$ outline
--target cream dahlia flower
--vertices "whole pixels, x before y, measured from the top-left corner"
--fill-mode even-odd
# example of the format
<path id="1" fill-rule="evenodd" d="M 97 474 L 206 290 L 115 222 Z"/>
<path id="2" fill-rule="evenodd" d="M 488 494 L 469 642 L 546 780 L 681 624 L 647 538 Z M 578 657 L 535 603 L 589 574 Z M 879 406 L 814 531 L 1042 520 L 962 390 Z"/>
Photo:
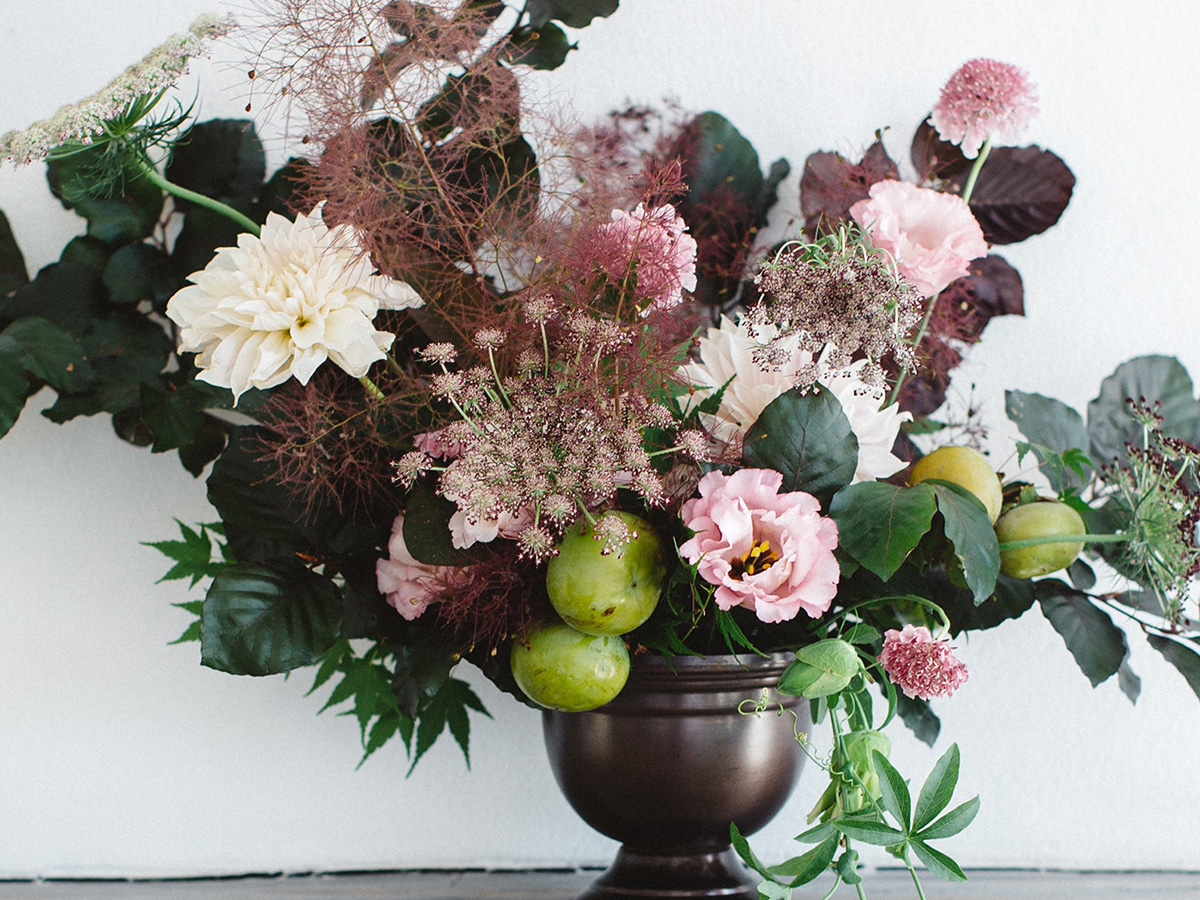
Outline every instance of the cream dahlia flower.
<path id="1" fill-rule="evenodd" d="M 259 237 L 244 233 L 238 236 L 238 247 L 221 247 L 206 268 L 189 276 L 190 285 L 177 292 L 168 303 L 167 316 L 180 327 L 180 351 L 197 353 L 198 379 L 233 390 L 235 402 L 248 388 L 272 388 L 294 376 L 304 385 L 327 358 L 354 377 L 363 377 L 372 363 L 383 360 L 395 336 L 375 329 L 371 323 L 379 309 L 413 308 L 424 302 L 408 284 L 378 275 L 357 242 L 353 229 L 345 224 L 329 229 L 321 219 L 321 205 L 292 222 L 274 213 L 269 214 Z"/>
<path id="2" fill-rule="evenodd" d="M 854 481 L 885 479 L 906 465 L 891 452 L 901 424 L 912 416 L 895 405 L 883 406 L 887 391 L 881 386 L 871 387 L 861 379 L 866 360 L 855 361 L 849 367 L 834 369 L 825 364 L 824 354 L 814 362 L 811 353 L 798 349 L 794 340 L 788 363 L 774 370 L 763 370 L 755 359 L 755 353 L 771 335 L 763 334 L 760 341 L 750 336 L 745 327 L 722 316 L 721 323 L 699 338 L 699 359 L 680 368 L 681 378 L 695 389 L 698 401 L 727 383 L 717 414 L 702 414 L 702 419 L 717 440 L 727 444 L 738 444 L 769 403 L 799 383 L 820 382 L 837 396 L 860 446 Z M 815 378 L 797 377 L 801 372 L 815 373 Z"/>

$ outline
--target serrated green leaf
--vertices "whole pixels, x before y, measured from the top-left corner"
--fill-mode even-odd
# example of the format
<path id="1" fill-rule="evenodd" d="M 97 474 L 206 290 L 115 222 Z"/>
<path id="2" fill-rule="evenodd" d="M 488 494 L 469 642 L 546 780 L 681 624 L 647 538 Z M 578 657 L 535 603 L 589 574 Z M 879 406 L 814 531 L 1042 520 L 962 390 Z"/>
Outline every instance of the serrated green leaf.
<path id="1" fill-rule="evenodd" d="M 451 677 L 422 709 L 417 723 L 416 740 L 409 770 L 410 775 L 422 756 L 427 752 L 444 730 L 449 729 L 462 751 L 469 769 L 469 721 L 466 709 L 482 710 L 482 704 L 466 682 Z"/>
<path id="2" fill-rule="evenodd" d="M 917 834 L 916 838 L 925 841 L 948 838 L 959 833 L 969 826 L 976 816 L 980 806 L 979 798 L 975 797 L 950 811 Z"/>
<path id="3" fill-rule="evenodd" d="M 872 750 L 871 755 L 876 769 L 880 775 L 879 784 L 882 802 L 885 808 L 899 824 L 905 833 L 909 832 L 911 819 L 911 796 L 906 782 L 890 762 L 885 754 L 877 750 Z"/>
<path id="4" fill-rule="evenodd" d="M 957 863 L 948 856 L 919 841 L 913 841 L 910 845 L 922 863 L 933 873 L 940 878 L 947 881 L 958 882 L 967 881 L 966 877 Z"/>
<path id="5" fill-rule="evenodd" d="M 928 484 L 900 487 L 881 482 L 870 481 L 850 485 L 835 495 L 830 506 L 830 515 L 838 525 L 839 547 L 850 555 L 866 569 L 887 582 L 929 530 L 938 507 L 934 489 Z"/>
<path id="6" fill-rule="evenodd" d="M 198 619 L 191 623 L 179 637 L 174 640 L 169 642 L 169 645 L 173 645 L 190 642 L 199 641 L 201 638 L 201 621 Z"/>
<path id="7" fill-rule="evenodd" d="M 870 819 L 862 819 L 844 818 L 831 820 L 831 824 L 848 837 L 878 846 L 891 846 L 905 841 L 905 834 L 897 829 L 880 822 Z"/>
<path id="8" fill-rule="evenodd" d="M 913 821 L 913 831 L 919 832 L 937 817 L 946 807 L 952 798 L 959 777 L 960 755 L 957 745 L 953 743 L 948 750 L 938 759 L 922 787 L 919 793 Z"/>
<path id="9" fill-rule="evenodd" d="M 858 443 L 840 402 L 832 391 L 818 386 L 803 394 L 798 390 L 787 391 L 769 404 L 745 436 L 743 455 L 746 466 L 773 469 L 783 475 L 782 492 L 804 491 L 815 496 L 826 507 L 833 495 L 852 482 L 858 459 Z"/>
<path id="10" fill-rule="evenodd" d="M 206 595 L 202 619 L 202 664 L 235 674 L 262 675 L 285 673 L 295 668 L 313 664 L 331 647 L 338 637 L 342 603 L 337 588 L 329 578 L 295 564 L 271 564 L 236 563 L 224 567 L 216 576 Z"/>

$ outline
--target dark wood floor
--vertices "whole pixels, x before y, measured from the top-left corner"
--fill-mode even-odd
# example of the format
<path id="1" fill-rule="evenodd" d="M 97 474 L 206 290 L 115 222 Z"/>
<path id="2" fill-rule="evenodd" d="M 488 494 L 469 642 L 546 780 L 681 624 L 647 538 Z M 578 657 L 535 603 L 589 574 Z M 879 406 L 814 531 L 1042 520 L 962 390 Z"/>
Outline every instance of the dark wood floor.
<path id="1" fill-rule="evenodd" d="M 353 900 L 545 900 L 570 900 L 599 873 L 572 871 L 566 872 L 422 872 L 157 881 L 64 881 L 0 882 L 0 900 Z M 921 880 L 928 900 L 1109 900 L 1152 900 L 1200 900 L 1200 873 L 1098 873 L 987 871 L 971 873 L 966 884 L 947 884 L 930 877 Z M 864 873 L 869 900 L 895 900 L 916 897 L 908 872 L 890 870 Z M 853 889 L 843 885 L 835 896 L 847 900 L 857 897 Z M 801 896 L 821 897 L 810 889 Z"/>

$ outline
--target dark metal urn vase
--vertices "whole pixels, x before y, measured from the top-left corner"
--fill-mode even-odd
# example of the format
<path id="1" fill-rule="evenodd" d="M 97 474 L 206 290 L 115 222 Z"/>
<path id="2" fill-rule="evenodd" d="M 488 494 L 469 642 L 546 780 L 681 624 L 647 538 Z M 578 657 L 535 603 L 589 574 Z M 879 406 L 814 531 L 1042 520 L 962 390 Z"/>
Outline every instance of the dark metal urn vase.
<path id="1" fill-rule="evenodd" d="M 591 827 L 623 843 L 613 863 L 577 900 L 672 900 L 676 898 L 727 898 L 757 900 L 756 884 L 730 846 L 729 827 L 733 821 L 744 835 L 761 828 L 781 809 L 793 789 L 805 757 L 794 732 L 809 727 L 807 702 L 770 691 L 771 709 L 758 716 L 745 714 L 766 689 L 774 687 L 792 654 L 769 656 L 675 657 L 669 664 L 660 657 L 636 656 L 627 685 L 612 703 L 587 713 L 545 712 L 544 735 L 551 766 L 567 801 Z M 779 704 L 799 715 L 799 725 L 791 713 L 779 714 Z"/>

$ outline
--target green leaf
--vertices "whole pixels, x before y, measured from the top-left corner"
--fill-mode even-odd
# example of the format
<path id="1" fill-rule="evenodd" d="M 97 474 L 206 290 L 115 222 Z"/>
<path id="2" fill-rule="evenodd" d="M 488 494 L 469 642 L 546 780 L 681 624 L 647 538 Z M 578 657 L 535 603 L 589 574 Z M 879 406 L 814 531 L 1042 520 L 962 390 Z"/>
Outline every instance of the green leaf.
<path id="1" fill-rule="evenodd" d="M 1061 495 L 1066 489 L 1081 487 L 1082 479 L 1062 464 L 1062 454 L 1075 449 L 1087 450 L 1090 445 L 1087 429 L 1080 414 L 1060 401 L 1037 394 L 1011 390 L 1005 392 L 1007 416 L 1029 441 L 1053 489 Z"/>
<path id="2" fill-rule="evenodd" d="M 114 180 L 107 174 L 113 168 L 102 160 L 107 148 L 96 146 L 68 156 L 48 160 L 48 178 L 51 190 L 67 209 L 72 209 L 88 221 L 87 234 L 110 244 L 122 244 L 143 239 L 151 234 L 161 215 L 165 196 L 130 163 Z"/>
<path id="3" fill-rule="evenodd" d="M 1063 639 L 1077 663 L 1094 687 L 1115 674 L 1128 654 L 1128 644 L 1124 632 L 1113 624 L 1109 616 L 1095 605 L 1085 594 L 1056 579 L 1044 579 L 1035 583 L 1034 590 L 1043 613 Z"/>
<path id="4" fill-rule="evenodd" d="M 487 713 L 477 696 L 466 682 L 451 677 L 421 710 L 417 726 L 415 746 L 409 769 L 409 775 L 422 757 L 445 730 L 449 729 L 462 751 L 469 769 L 469 735 L 470 727 L 467 709 Z"/>
<path id="5" fill-rule="evenodd" d="M 506 52 L 509 63 L 513 65 L 527 65 L 538 70 L 552 70 L 561 66 L 570 50 L 574 49 L 577 45 L 571 43 L 561 28 L 549 21 L 542 25 L 521 27 L 510 33 Z"/>
<path id="6" fill-rule="evenodd" d="M 1136 703 L 1141 691 L 1141 679 L 1130 667 L 1125 659 L 1118 670 L 1118 685 L 1120 689 L 1132 703 Z"/>
<path id="7" fill-rule="evenodd" d="M 259 195 L 265 175 L 265 154 L 251 119 L 212 119 L 196 124 L 174 143 L 165 177 L 174 183 L 209 197 L 226 202 L 242 200 L 245 207 Z M 187 211 L 194 207 L 189 201 L 176 200 L 177 205 Z"/>
<path id="8" fill-rule="evenodd" d="M 14 236 L 7 218 L 4 213 L 0 211 L 0 297 L 7 295 L 28 282 L 28 273 L 23 256 Z"/>
<path id="9" fill-rule="evenodd" d="M 938 506 L 937 495 L 929 484 L 923 483 L 908 487 L 899 487 L 882 482 L 868 481 L 848 486 L 835 495 L 830 506 L 830 514 L 838 526 L 839 546 L 865 568 L 885 581 L 891 577 L 928 531 Z"/>
<path id="10" fill-rule="evenodd" d="M 903 694 L 898 694 L 896 700 L 896 709 L 905 725 L 909 728 L 917 739 L 929 746 L 934 744 L 940 732 L 940 720 L 930 708 L 927 701 L 907 697 Z"/>
<path id="11" fill-rule="evenodd" d="M 978 812 L 980 804 L 980 798 L 976 797 L 955 808 L 916 835 L 917 838 L 923 841 L 948 838 L 959 833 L 971 824 Z"/>
<path id="12" fill-rule="evenodd" d="M 0 354 L 18 360 L 29 374 L 43 381 L 58 391 L 68 392 L 86 390 L 94 380 L 94 372 L 77 339 L 45 318 L 33 316 L 19 319 L 8 326 L 0 335 Z"/>
<path id="13" fill-rule="evenodd" d="M 317 574 L 298 564 L 265 565 L 249 563 L 234 563 L 223 568 L 216 576 L 206 595 L 202 617 L 202 663 L 212 668 L 236 674 L 259 675 L 285 673 L 295 668 L 315 663 L 338 639 L 341 613 L 341 601 L 337 588 L 328 577 Z"/>
<path id="14" fill-rule="evenodd" d="M 905 780 L 889 761 L 886 755 L 878 750 L 872 750 L 872 758 L 876 769 L 880 774 L 879 784 L 884 807 L 900 825 L 905 832 L 909 831 L 911 819 L 911 796 Z"/>
<path id="15" fill-rule="evenodd" d="M 1188 684 L 1196 695 L 1200 698 L 1200 652 L 1196 647 L 1178 640 L 1157 635 L 1149 635 L 1148 640 L 1151 646 L 1155 649 L 1182 674 Z"/>
<path id="16" fill-rule="evenodd" d="M 844 834 L 852 839 L 879 846 L 890 846 L 903 843 L 906 839 L 904 832 L 873 819 L 860 818 L 831 819 L 831 824 Z"/>
<path id="17" fill-rule="evenodd" d="M 989 515 L 983 505 L 974 494 L 955 484 L 931 480 L 926 482 L 934 491 L 947 538 L 951 541 L 956 555 L 962 564 L 964 578 L 973 595 L 975 604 L 979 605 L 991 596 L 995 588 L 1000 563 L 999 546 Z"/>
<path id="18" fill-rule="evenodd" d="M 586 27 L 596 17 L 607 17 L 617 10 L 620 0 L 529 0 L 526 7 L 531 24 L 538 27 L 553 19 L 561 22 L 568 27 L 581 28 Z"/>
<path id="19" fill-rule="evenodd" d="M 34 316 L 49 318 L 60 328 L 75 335 L 82 335 L 91 328 L 93 321 L 104 312 L 104 292 L 98 273 L 87 266 L 72 262 L 50 263 L 41 269 L 34 280 L 16 290 L 3 304 L 3 315 L 12 319 Z"/>
<path id="20" fill-rule="evenodd" d="M 952 798 L 959 777 L 960 754 L 956 743 L 952 745 L 938 760 L 920 790 L 913 821 L 913 831 L 920 832 L 946 808 Z"/>
<path id="21" fill-rule="evenodd" d="M 154 542 L 142 542 L 144 546 L 152 547 L 175 562 L 174 565 L 159 581 L 190 579 L 190 587 L 194 587 L 202 578 L 213 577 L 227 564 L 224 560 L 213 561 L 213 535 L 205 525 L 200 525 L 198 530 L 190 528 L 177 518 L 176 523 L 180 529 L 182 540 L 169 540 Z"/>
<path id="22" fill-rule="evenodd" d="M 796 651 L 797 660 L 788 665 L 781 677 L 777 689 L 782 693 L 812 699 L 831 695 L 844 689 L 861 670 L 861 664 L 854 648 L 844 641 L 836 639 L 826 639 L 803 647 Z"/>
<path id="23" fill-rule="evenodd" d="M 961 882 L 968 880 L 956 862 L 949 857 L 918 840 L 914 840 L 910 845 L 920 860 L 933 874 L 946 881 Z"/>
<path id="24" fill-rule="evenodd" d="M 170 257 L 161 250 L 149 244 L 140 242 L 126 245 L 115 252 L 109 259 L 102 273 L 102 281 L 108 291 L 110 301 L 118 305 L 133 306 L 142 301 L 150 301 L 156 309 L 163 310 L 171 296 L 183 285 L 176 274 Z"/>
<path id="25" fill-rule="evenodd" d="M 1127 444 L 1142 445 L 1142 427 L 1129 415 L 1126 400 L 1144 398 L 1148 403 L 1161 402 L 1162 433 L 1194 443 L 1200 438 L 1200 409 L 1195 398 L 1192 381 L 1185 368 L 1175 358 L 1162 356 L 1142 356 L 1130 360 L 1118 367 L 1102 384 L 1099 394 L 1088 406 L 1088 430 L 1092 458 L 1099 464 L 1107 464 L 1115 458 L 1124 458 Z"/>
<path id="26" fill-rule="evenodd" d="M 772 469 L 783 474 L 782 492 L 803 491 L 816 496 L 825 507 L 834 495 L 852 481 L 858 460 L 858 443 L 839 401 L 832 391 L 818 386 L 805 394 L 793 388 L 770 403 L 747 433 L 744 448 L 744 459 L 747 466 Z"/>
<path id="27" fill-rule="evenodd" d="M 769 868 L 757 858 L 745 837 L 741 834 L 735 822 L 730 822 L 730 838 L 732 846 L 735 851 L 748 867 L 769 880 L 775 880 L 769 873 Z"/>
<path id="28" fill-rule="evenodd" d="M 418 482 L 409 492 L 405 505 L 404 538 L 409 552 L 419 562 L 431 565 L 464 565 L 480 560 L 480 548 L 462 550 L 453 546 L 449 522 L 457 508 L 454 503 L 436 494 L 434 490 L 423 482 Z"/>
<path id="29" fill-rule="evenodd" d="M 821 843 L 802 854 L 770 868 L 766 871 L 773 879 L 783 881 L 792 889 L 814 880 L 829 868 L 839 845 L 839 840 L 836 832 L 831 834 Z"/>
<path id="30" fill-rule="evenodd" d="M 0 354 L 0 437 L 7 433 L 17 421 L 32 387 L 24 374 L 22 365 L 15 359 Z"/>

